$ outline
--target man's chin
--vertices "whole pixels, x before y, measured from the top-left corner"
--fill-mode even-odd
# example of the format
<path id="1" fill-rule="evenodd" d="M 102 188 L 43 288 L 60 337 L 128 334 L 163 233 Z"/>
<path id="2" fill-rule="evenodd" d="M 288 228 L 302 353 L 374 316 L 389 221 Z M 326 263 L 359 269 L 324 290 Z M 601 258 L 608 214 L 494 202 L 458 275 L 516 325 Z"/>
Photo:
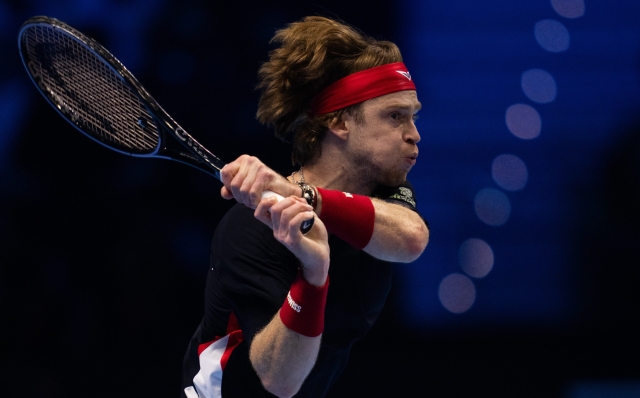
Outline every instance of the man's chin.
<path id="1" fill-rule="evenodd" d="M 407 178 L 407 172 L 395 173 L 386 173 L 380 176 L 381 177 L 379 181 L 381 185 L 390 186 L 397 186 L 401 185 L 405 183 Z"/>

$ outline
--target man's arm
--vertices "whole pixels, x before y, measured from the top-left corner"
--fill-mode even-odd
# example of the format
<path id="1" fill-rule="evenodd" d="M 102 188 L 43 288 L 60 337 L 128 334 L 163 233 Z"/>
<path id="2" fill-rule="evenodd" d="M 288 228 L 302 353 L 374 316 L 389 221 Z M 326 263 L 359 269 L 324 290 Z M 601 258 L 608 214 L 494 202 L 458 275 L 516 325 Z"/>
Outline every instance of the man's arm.
<path id="1" fill-rule="evenodd" d="M 296 394 L 314 365 L 319 351 L 321 334 L 309 337 L 293 330 L 285 324 L 279 310 L 265 327 L 254 336 L 249 351 L 250 361 L 266 390 L 279 397 L 290 397 Z M 255 215 L 267 219 L 269 226 L 274 230 L 274 237 L 290 250 L 299 259 L 301 275 L 307 288 L 317 289 L 322 286 L 326 288 L 329 266 L 329 255 L 328 234 L 321 220 L 316 219 L 314 227 L 307 235 L 302 235 L 300 231 L 301 222 L 310 218 L 312 208 L 301 198 L 289 197 L 277 203 L 273 197 L 261 200 L 256 207 Z M 309 306 L 303 306 L 302 310 L 312 309 Z M 318 314 L 323 320 L 324 312 Z"/>
<path id="2" fill-rule="evenodd" d="M 255 336 L 250 347 L 249 357 L 254 368 L 266 390 L 279 397 L 290 397 L 296 394 L 313 367 L 319 351 L 321 336 L 313 337 L 304 336 L 287 328 L 281 320 L 278 312 L 271 322 Z"/>
<path id="3" fill-rule="evenodd" d="M 414 261 L 420 256 L 428 244 L 429 236 L 429 230 L 424 221 L 418 213 L 400 204 L 390 203 L 380 199 L 372 198 L 372 202 L 375 210 L 375 220 L 373 233 L 370 241 L 363 250 L 374 257 L 386 261 L 406 263 Z"/>
<path id="4" fill-rule="evenodd" d="M 376 199 L 372 199 L 375 212 L 375 218 L 373 234 L 369 242 L 363 250 L 374 257 L 387 261 L 398 262 L 412 262 L 420 256 L 426 247 L 429 239 L 429 230 L 419 214 L 401 205 Z M 300 198 L 302 191 L 298 185 L 289 182 L 283 177 L 263 164 L 257 158 L 244 155 L 222 169 L 221 175 L 224 185 L 221 190 L 222 196 L 227 199 L 234 199 L 254 209 L 260 198 L 262 191 L 271 190 L 285 197 L 293 195 Z M 322 199 L 319 194 L 316 213 L 321 215 Z M 261 221 L 266 221 L 258 216 Z"/>

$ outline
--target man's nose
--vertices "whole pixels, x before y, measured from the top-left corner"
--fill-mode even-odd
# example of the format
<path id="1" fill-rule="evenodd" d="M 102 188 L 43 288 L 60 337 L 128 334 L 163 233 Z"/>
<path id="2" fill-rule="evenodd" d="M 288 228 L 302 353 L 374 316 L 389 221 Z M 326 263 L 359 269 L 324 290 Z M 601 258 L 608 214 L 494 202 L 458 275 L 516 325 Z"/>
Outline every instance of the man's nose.
<path id="1" fill-rule="evenodd" d="M 404 140 L 407 142 L 417 144 L 420 140 L 421 138 L 419 133 L 415 124 L 415 122 L 412 122 L 405 133 L 405 135 Z"/>

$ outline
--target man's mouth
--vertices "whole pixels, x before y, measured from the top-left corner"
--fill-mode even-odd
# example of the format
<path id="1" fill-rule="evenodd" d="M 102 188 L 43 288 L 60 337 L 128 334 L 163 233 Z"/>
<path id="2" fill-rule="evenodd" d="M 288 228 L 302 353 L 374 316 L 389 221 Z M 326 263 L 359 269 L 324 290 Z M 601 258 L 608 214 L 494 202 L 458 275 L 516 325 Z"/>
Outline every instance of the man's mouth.
<path id="1" fill-rule="evenodd" d="M 411 166 L 415 165 L 417 157 L 417 154 L 413 154 L 406 157 L 407 161 Z"/>

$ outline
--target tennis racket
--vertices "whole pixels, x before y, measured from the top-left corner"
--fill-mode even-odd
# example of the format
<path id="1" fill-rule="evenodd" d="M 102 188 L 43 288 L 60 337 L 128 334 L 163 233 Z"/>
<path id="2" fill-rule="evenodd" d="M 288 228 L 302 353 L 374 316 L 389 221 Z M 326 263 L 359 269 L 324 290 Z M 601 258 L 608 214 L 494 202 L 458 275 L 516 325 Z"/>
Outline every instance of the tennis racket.
<path id="1" fill-rule="evenodd" d="M 82 133 L 96 142 L 119 153 L 136 157 L 169 159 L 189 165 L 220 179 L 220 170 L 226 164 L 199 143 L 171 118 L 123 65 L 108 51 L 96 41 L 55 18 L 37 16 L 27 20 L 19 30 L 18 42 L 21 59 L 31 79 L 49 104 L 56 109 L 61 116 Z M 313 218 L 302 223 L 301 231 L 306 234 L 313 225 Z M 274 196 L 281 201 L 282 196 L 270 191 L 264 191 L 262 197 Z"/>

